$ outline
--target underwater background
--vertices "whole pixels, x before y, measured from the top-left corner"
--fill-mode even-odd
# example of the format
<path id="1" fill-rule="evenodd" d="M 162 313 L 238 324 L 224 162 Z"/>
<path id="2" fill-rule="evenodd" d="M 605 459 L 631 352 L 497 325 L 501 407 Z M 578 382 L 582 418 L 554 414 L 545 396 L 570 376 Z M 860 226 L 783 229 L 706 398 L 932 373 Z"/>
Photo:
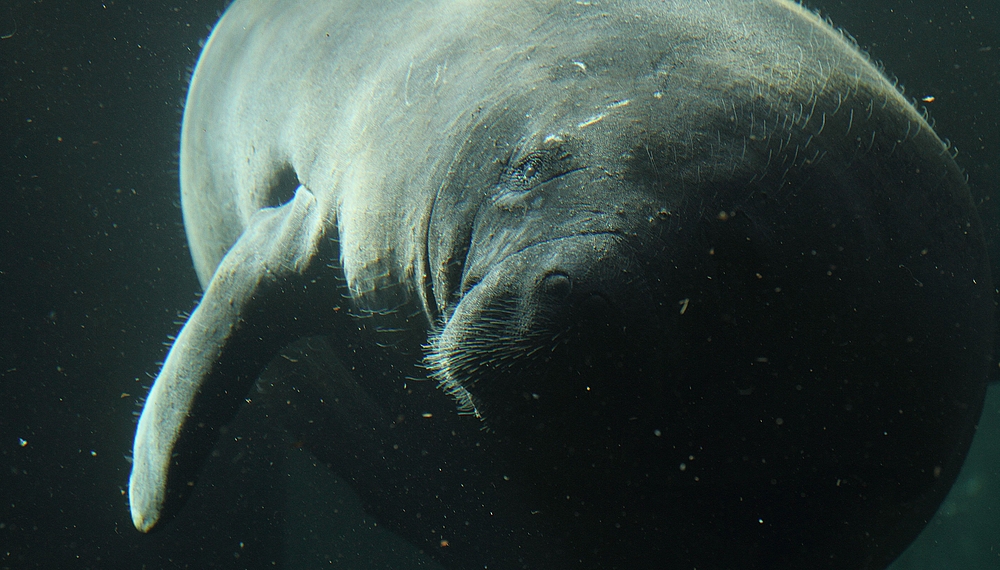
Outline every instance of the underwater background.
<path id="1" fill-rule="evenodd" d="M 185 242 L 179 206 L 177 152 L 184 95 L 201 44 L 227 3 L 223 0 L 122 2 L 81 0 L 1 0 L 0 5 L 0 409 L 0 568 L 430 568 L 435 563 L 365 515 L 352 491 L 287 434 L 265 420 L 261 408 L 247 405 L 228 428 L 182 516 L 158 533 L 143 536 L 133 529 L 125 495 L 135 414 L 184 312 L 193 309 L 199 288 Z M 824 0 L 807 2 L 849 33 L 931 114 L 938 134 L 959 148 L 958 162 L 967 172 L 990 237 L 995 279 L 1000 277 L 1000 85 L 1000 1 L 975 0 L 959 3 L 924 0 Z M 920 538 L 893 566 L 894 570 L 980 570 L 1000 568 L 1000 383 L 992 384 L 977 436 L 958 482 Z"/>

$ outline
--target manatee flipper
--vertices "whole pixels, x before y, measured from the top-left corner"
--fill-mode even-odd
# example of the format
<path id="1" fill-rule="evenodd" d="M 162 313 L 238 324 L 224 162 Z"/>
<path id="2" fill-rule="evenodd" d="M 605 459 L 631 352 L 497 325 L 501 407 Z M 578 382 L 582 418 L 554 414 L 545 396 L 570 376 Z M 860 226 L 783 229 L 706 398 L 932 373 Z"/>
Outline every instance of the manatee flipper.
<path id="1" fill-rule="evenodd" d="M 312 192 L 299 185 L 293 199 L 280 207 L 262 209 L 254 214 L 246 228 L 217 268 L 201 301 L 178 335 L 146 400 L 135 437 L 129 491 L 131 514 L 135 528 L 147 533 L 166 513 L 179 507 L 197 471 L 215 441 L 215 429 L 231 420 L 260 370 L 278 348 L 318 324 L 316 296 L 323 289 L 322 280 L 313 278 L 313 269 L 326 264 L 316 260 L 318 251 L 323 247 L 325 228 L 329 227 Z M 275 311 L 266 309 L 301 302 L 311 307 L 308 311 Z M 274 304 L 274 295 L 282 295 L 282 301 Z"/>

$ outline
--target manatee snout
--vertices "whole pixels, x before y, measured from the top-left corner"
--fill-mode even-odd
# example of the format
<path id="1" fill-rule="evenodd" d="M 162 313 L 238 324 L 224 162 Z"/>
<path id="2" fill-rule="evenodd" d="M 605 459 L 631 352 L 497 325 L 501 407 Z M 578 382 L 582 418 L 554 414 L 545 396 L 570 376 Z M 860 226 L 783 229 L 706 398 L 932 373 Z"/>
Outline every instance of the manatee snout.
<path id="1" fill-rule="evenodd" d="M 546 327 L 556 335 L 555 340 L 564 344 L 574 337 L 579 338 L 600 335 L 604 342 L 609 343 L 614 339 L 606 335 L 624 335 L 630 326 L 650 325 L 649 298 L 651 294 L 645 274 L 641 271 L 638 259 L 626 239 L 616 234 L 587 234 L 547 242 L 525 251 L 530 253 L 525 273 L 512 277 L 519 289 L 511 292 L 522 303 L 532 308 L 540 318 L 536 325 Z"/>
<path id="2" fill-rule="evenodd" d="M 463 412 L 479 415 L 483 413 L 476 398 L 476 386 L 515 379 L 530 369 L 532 377 L 553 381 L 576 363 L 618 353 L 642 332 L 656 329 L 653 313 L 649 308 L 650 290 L 637 258 L 624 237 L 614 233 L 596 233 L 557 238 L 527 247 L 496 264 L 466 291 L 438 333 L 432 336 L 426 360 L 432 375 L 457 400 Z M 543 386 L 525 387 L 536 391 Z"/>

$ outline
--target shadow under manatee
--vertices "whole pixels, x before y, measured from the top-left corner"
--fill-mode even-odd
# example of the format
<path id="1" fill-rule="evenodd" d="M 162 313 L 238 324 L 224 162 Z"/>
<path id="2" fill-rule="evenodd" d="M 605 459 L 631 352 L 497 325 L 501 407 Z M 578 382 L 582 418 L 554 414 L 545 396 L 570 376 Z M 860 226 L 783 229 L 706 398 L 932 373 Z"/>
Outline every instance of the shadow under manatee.
<path id="1" fill-rule="evenodd" d="M 366 363 L 364 371 L 345 365 L 325 337 L 308 337 L 286 348 L 262 373 L 253 396 L 256 417 L 288 430 L 284 463 L 285 504 L 283 566 L 302 569 L 327 567 L 332 563 L 358 568 L 441 568 L 474 546 L 458 544 L 449 523 L 448 512 L 434 512 L 438 493 L 449 493 L 449 488 L 430 489 L 421 480 L 421 462 L 448 442 L 428 440 L 428 449 L 406 449 L 414 441 L 403 436 L 394 441 L 392 432 L 408 422 L 431 424 L 459 418 L 450 399 L 443 397 L 430 382 L 410 378 L 377 358 L 351 360 Z M 995 459 L 1000 441 L 1000 387 L 991 387 L 977 437 L 957 483 L 924 531 L 889 570 L 972 569 L 993 567 L 1000 555 L 992 531 L 1000 514 L 1000 496 L 995 492 L 1000 480 Z M 396 378 L 398 396 L 378 393 L 388 378 Z M 413 471 L 405 474 L 408 453 L 413 453 Z M 403 514 L 385 507 L 398 501 L 403 507 Z M 388 466 L 390 455 L 397 454 L 393 467 Z M 415 542 L 412 537 L 422 535 L 427 539 Z M 376 468 L 378 457 L 387 461 Z M 389 528 L 404 532 L 408 540 Z"/>
<path id="2" fill-rule="evenodd" d="M 496 455 L 479 419 L 457 414 L 454 401 L 439 390 L 434 382 L 414 379 L 421 373 L 416 363 L 407 371 L 388 359 L 384 349 L 338 337 L 337 342 L 353 352 L 345 359 L 322 337 L 308 337 L 288 347 L 268 367 L 257 382 L 253 405 L 262 407 L 268 420 L 290 431 L 294 447 L 307 448 L 319 462 L 317 467 L 299 455 L 288 465 L 299 472 L 290 478 L 289 504 L 289 531 L 286 535 L 289 564 L 295 567 L 336 559 L 364 560 L 365 567 L 421 567 L 432 559 L 448 568 L 483 567 L 520 568 L 526 560 L 542 560 L 546 566 L 559 567 L 567 558 L 559 548 L 532 538 L 558 535 L 549 523 L 527 516 L 522 500 L 534 491 L 520 482 L 500 453 Z M 317 490 L 306 511 L 316 512 L 318 504 L 325 504 L 326 517 L 321 524 L 296 510 L 309 500 L 311 485 Z M 406 538 L 404 542 L 389 532 L 372 532 L 376 525 Z M 326 533 L 326 542 L 310 539 L 313 533 Z M 354 515 L 338 516 L 341 509 Z"/>
<path id="3" fill-rule="evenodd" d="M 255 386 L 254 401 L 260 404 L 268 421 L 282 425 L 290 434 L 289 450 L 284 460 L 286 509 L 287 515 L 284 521 L 284 566 L 297 569 L 326 568 L 332 563 L 353 568 L 379 569 L 414 568 L 442 569 L 439 565 L 417 547 L 393 532 L 366 511 L 366 504 L 347 480 L 335 473 L 335 465 L 341 465 L 350 458 L 336 457 L 337 449 L 350 449 L 349 442 L 362 440 L 386 420 L 384 407 L 372 399 L 358 383 L 359 373 L 348 369 L 337 356 L 325 337 L 316 336 L 302 339 L 286 348 L 262 373 Z M 386 501 L 396 489 L 386 488 Z M 325 457 L 319 460 L 310 449 Z M 330 438 L 343 438 L 340 443 Z"/>
<path id="4" fill-rule="evenodd" d="M 445 570 L 441 566 L 406 540 L 389 530 L 364 510 L 362 501 L 350 486 L 330 471 L 329 467 L 306 450 L 290 449 L 284 463 L 287 513 L 283 531 L 284 553 L 281 567 L 303 570 L 337 567 L 370 570 L 389 570 L 408 569 Z"/>

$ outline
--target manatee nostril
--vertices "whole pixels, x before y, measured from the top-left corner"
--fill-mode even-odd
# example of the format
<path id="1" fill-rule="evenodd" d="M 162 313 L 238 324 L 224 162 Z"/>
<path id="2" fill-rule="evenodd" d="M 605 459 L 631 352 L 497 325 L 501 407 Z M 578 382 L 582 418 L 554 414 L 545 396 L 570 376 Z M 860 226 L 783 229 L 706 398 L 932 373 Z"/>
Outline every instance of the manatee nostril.
<path id="1" fill-rule="evenodd" d="M 568 275 L 559 271 L 551 271 L 543 279 L 540 287 L 542 292 L 556 299 L 561 300 L 567 299 L 572 291 L 572 281 Z"/>

